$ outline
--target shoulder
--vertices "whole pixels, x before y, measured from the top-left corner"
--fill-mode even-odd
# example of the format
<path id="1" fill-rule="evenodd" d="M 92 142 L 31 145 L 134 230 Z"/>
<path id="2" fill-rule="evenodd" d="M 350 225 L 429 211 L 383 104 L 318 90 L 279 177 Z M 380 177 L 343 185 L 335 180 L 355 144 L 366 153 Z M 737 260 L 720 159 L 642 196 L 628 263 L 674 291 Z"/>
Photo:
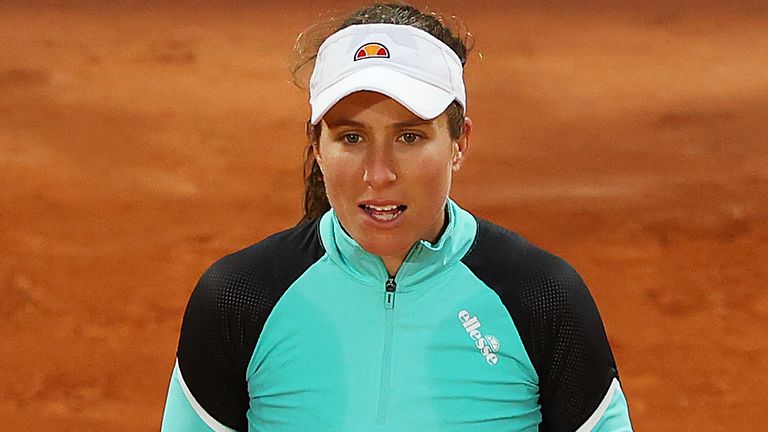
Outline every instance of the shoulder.
<path id="1" fill-rule="evenodd" d="M 184 325 L 182 329 L 182 343 L 185 336 L 185 328 L 200 326 L 211 327 L 216 322 L 221 326 L 239 326 L 249 323 L 260 327 L 252 330 L 257 332 L 276 303 L 293 282 L 324 254 L 317 227 L 317 221 L 309 221 L 272 235 L 257 243 L 221 258 L 211 265 L 201 277 L 190 298 L 184 318 Z"/>
<path id="2" fill-rule="evenodd" d="M 216 315 L 222 318 L 231 316 L 240 317 L 241 314 L 259 311 L 259 315 L 269 311 L 293 282 L 325 253 L 320 241 L 316 221 L 301 224 L 268 237 L 257 243 L 221 258 L 212 264 L 202 276 L 191 296 L 185 316 L 185 321 L 198 316 L 205 317 L 205 313 L 215 307 L 220 312 L 229 312 Z M 265 316 L 257 316 L 257 321 L 263 320 Z"/>
<path id="3" fill-rule="evenodd" d="M 210 326 L 209 317 L 221 321 L 233 316 L 238 323 L 243 314 L 256 313 L 256 322 L 264 320 L 264 312 L 269 312 L 274 304 L 293 282 L 324 254 L 317 227 L 317 221 L 309 221 L 270 236 L 257 243 L 221 258 L 212 264 L 201 277 L 190 298 L 184 318 L 185 327 L 204 319 L 203 325 Z M 182 328 L 182 339 L 185 334 Z"/>
<path id="4" fill-rule="evenodd" d="M 291 273 L 304 270 L 325 253 L 320 239 L 317 225 L 317 221 L 308 221 L 272 235 L 248 247 L 223 257 L 215 262 L 203 275 L 203 279 L 208 278 L 214 282 L 220 276 L 238 276 L 268 278 L 278 281 L 289 275 L 278 270 L 285 270 Z"/>
<path id="5" fill-rule="evenodd" d="M 570 264 L 561 258 L 531 243 L 519 234 L 485 220 L 478 219 L 478 227 L 474 244 L 462 260 L 478 277 L 501 294 L 507 294 L 513 290 L 521 294 L 531 291 L 571 289 L 582 284 L 580 276 Z"/>
<path id="6" fill-rule="evenodd" d="M 594 333 L 591 329 L 603 327 L 592 297 L 581 277 L 571 265 L 563 259 L 531 243 L 519 234 L 484 220 L 478 220 L 478 230 L 474 245 L 462 261 L 473 274 L 497 294 L 512 318 L 535 366 L 540 372 L 548 360 L 541 350 L 557 342 L 557 336 L 563 331 L 567 332 L 576 327 L 580 333 Z"/>
<path id="7" fill-rule="evenodd" d="M 512 317 L 526 345 L 540 348 L 557 341 L 550 338 L 541 341 L 541 335 L 557 336 L 560 331 L 571 331 L 565 327 L 578 329 L 580 333 L 593 333 L 593 329 L 602 329 L 602 324 L 593 299 L 584 281 L 574 268 L 563 259 L 534 245 L 518 234 L 487 221 L 478 220 L 478 231 L 474 245 L 462 261 L 479 279 L 496 292 Z M 537 350 L 531 352 L 536 368 L 544 366 L 535 362 L 544 360 Z M 538 334 L 535 329 L 543 330 Z"/>

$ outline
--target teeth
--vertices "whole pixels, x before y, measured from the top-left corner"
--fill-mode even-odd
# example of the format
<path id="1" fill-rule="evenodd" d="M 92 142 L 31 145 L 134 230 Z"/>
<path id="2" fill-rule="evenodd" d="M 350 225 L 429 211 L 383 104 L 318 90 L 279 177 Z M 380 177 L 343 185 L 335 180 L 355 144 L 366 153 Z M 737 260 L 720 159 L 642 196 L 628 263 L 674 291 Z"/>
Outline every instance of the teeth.
<path id="1" fill-rule="evenodd" d="M 374 205 L 366 205 L 362 207 L 366 210 L 368 214 L 378 221 L 385 222 L 391 221 L 397 218 L 405 210 L 405 206 L 391 205 L 384 205 L 380 206 Z"/>
<path id="2" fill-rule="evenodd" d="M 396 218 L 400 213 L 399 212 L 394 214 L 390 213 L 378 214 L 372 214 L 373 217 L 378 220 L 383 221 L 390 221 Z"/>
<path id="3" fill-rule="evenodd" d="M 377 211 L 391 211 L 396 209 L 397 207 L 396 205 L 378 206 L 371 205 L 367 205 L 367 207 Z"/>

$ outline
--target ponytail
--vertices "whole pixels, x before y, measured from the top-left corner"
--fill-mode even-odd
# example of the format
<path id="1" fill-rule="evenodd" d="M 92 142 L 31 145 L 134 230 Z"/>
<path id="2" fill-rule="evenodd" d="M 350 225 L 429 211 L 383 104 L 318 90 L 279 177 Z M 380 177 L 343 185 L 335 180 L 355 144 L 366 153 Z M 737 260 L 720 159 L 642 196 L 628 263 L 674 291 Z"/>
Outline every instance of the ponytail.
<path id="1" fill-rule="evenodd" d="M 326 194 L 325 185 L 322 172 L 315 156 L 314 147 L 319 140 L 320 130 L 320 125 L 311 125 L 308 121 L 307 126 L 307 139 L 308 143 L 305 150 L 304 171 L 304 182 L 305 186 L 304 195 L 304 215 L 301 222 L 317 219 L 330 209 L 331 207 Z"/>

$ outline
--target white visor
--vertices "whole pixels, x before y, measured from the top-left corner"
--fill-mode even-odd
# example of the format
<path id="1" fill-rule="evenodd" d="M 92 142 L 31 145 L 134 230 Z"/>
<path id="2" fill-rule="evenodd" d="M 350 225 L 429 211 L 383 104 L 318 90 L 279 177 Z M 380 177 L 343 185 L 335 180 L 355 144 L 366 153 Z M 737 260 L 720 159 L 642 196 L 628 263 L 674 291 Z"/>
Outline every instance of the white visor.
<path id="1" fill-rule="evenodd" d="M 320 46 L 310 81 L 311 124 L 316 125 L 329 110 L 343 98 L 355 92 L 364 90 L 378 92 L 395 100 L 423 119 L 431 119 L 437 117 L 456 99 L 466 111 L 466 93 L 462 75 L 463 67 L 457 55 L 445 44 L 427 32 L 407 25 L 383 24 L 364 24 L 350 26 L 331 35 Z"/>

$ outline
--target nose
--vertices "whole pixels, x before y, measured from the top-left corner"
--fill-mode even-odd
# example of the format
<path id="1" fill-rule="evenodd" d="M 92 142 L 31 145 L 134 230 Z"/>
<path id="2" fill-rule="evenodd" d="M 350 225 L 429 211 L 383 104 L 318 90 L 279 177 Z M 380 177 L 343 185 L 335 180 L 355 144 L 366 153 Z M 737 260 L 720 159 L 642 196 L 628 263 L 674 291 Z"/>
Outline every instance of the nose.
<path id="1" fill-rule="evenodd" d="M 370 148 L 366 157 L 366 161 L 364 170 L 363 181 L 373 188 L 382 188 L 396 181 L 397 177 L 394 168 L 392 155 L 390 149 Z"/>

